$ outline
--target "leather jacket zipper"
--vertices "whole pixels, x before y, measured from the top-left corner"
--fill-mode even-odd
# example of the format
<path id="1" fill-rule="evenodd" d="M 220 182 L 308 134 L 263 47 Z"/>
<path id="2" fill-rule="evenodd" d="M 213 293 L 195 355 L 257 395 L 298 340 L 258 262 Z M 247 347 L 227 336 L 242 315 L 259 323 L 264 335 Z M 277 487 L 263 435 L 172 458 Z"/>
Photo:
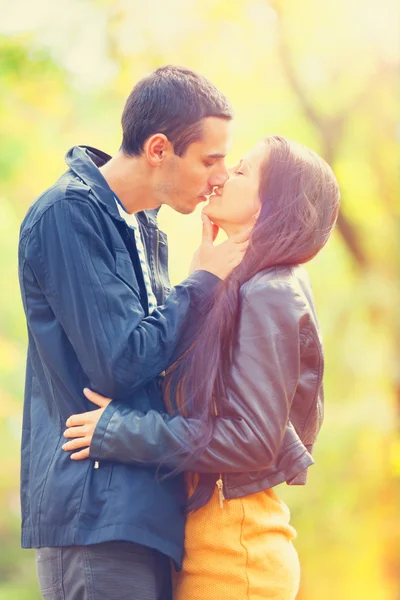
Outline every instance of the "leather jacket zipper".
<path id="1" fill-rule="evenodd" d="M 223 504 L 225 499 L 223 489 L 223 483 L 222 474 L 220 474 L 219 478 L 216 483 L 216 484 L 218 491 L 219 501 L 219 505 L 221 509 L 223 508 Z"/>
<path id="2" fill-rule="evenodd" d="M 218 488 L 219 505 L 221 509 L 223 508 L 223 504 L 225 499 L 223 488 L 223 480 L 222 475 L 220 472 L 219 477 L 219 478 L 216 482 L 217 490 Z M 216 407 L 215 399 L 214 402 L 214 412 L 215 416 L 218 416 L 217 405 Z"/>
<path id="3" fill-rule="evenodd" d="M 100 465 L 99 461 L 95 461 L 94 464 L 93 468 L 96 469 L 98 469 Z"/>

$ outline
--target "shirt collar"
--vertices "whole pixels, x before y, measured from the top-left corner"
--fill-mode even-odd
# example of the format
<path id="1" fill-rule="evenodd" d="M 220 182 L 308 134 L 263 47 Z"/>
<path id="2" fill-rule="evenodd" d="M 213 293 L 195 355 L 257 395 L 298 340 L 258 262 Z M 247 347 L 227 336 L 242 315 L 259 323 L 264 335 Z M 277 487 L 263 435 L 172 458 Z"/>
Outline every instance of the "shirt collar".
<path id="1" fill-rule="evenodd" d="M 110 155 L 96 148 L 82 145 L 72 147 L 67 153 L 65 158 L 68 165 L 72 171 L 90 187 L 97 202 L 103 205 L 109 214 L 115 219 L 119 221 L 126 220 L 121 214 L 115 202 L 115 196 L 99 169 L 111 159 Z M 157 215 L 160 207 L 153 210 L 139 211 L 135 216 L 143 225 L 158 228 L 157 219 Z"/>
<path id="2" fill-rule="evenodd" d="M 131 214 L 126 211 L 117 196 L 114 196 L 117 207 L 119 214 L 131 228 L 136 229 L 138 226 L 137 218 L 135 213 Z"/>

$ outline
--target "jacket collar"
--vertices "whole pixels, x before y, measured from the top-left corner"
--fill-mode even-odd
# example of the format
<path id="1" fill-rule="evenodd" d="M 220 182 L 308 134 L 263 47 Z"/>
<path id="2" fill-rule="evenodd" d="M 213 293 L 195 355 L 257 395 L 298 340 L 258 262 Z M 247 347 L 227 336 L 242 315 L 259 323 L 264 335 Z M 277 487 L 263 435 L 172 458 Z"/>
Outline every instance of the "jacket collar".
<path id="1" fill-rule="evenodd" d="M 72 147 L 67 153 L 65 159 L 68 166 L 81 180 L 89 186 L 92 191 L 96 201 L 104 207 L 113 219 L 121 222 L 125 222 L 120 215 L 115 200 L 114 194 L 99 169 L 102 166 L 111 159 L 111 156 L 100 150 L 93 147 L 81 145 Z M 144 226 L 157 227 L 157 215 L 160 208 L 138 212 L 137 217 Z"/>

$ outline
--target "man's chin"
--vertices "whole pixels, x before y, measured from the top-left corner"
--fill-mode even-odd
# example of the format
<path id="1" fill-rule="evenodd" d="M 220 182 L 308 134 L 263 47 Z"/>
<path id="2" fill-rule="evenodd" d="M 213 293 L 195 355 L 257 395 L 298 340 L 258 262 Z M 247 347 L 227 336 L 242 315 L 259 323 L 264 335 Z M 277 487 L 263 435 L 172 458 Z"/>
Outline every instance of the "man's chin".
<path id="1" fill-rule="evenodd" d="M 196 206 L 174 204 L 169 206 L 176 212 L 183 215 L 188 215 L 192 214 L 195 210 Z"/>
<path id="2" fill-rule="evenodd" d="M 175 210 L 179 213 L 183 215 L 188 215 L 193 213 L 196 207 L 193 207 L 185 206 L 183 207 L 176 207 Z"/>
<path id="3" fill-rule="evenodd" d="M 205 202 L 207 198 L 203 197 L 199 197 L 198 199 L 191 202 L 176 204 L 172 207 L 173 209 L 179 213 L 184 215 L 187 214 L 191 214 L 196 210 L 197 206 Z"/>

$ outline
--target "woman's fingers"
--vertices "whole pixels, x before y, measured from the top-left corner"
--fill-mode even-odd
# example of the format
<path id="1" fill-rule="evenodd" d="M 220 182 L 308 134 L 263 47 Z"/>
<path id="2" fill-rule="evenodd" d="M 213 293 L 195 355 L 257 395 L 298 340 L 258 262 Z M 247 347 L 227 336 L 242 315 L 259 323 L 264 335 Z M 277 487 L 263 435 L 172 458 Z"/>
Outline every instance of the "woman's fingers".
<path id="1" fill-rule="evenodd" d="M 70 427 L 63 433 L 64 437 L 69 438 L 83 437 L 87 436 L 90 432 L 90 430 L 89 426 L 85 425 L 83 426 Z"/>
<path id="2" fill-rule="evenodd" d="M 92 437 L 81 437 L 74 439 L 67 442 L 63 444 L 62 449 L 65 451 L 69 451 L 76 450 L 76 449 L 89 447 L 92 439 Z"/>
<path id="3" fill-rule="evenodd" d="M 213 241 L 215 241 L 219 232 L 219 227 L 215 224 L 213 222 L 212 227 L 212 235 Z"/>
<path id="4" fill-rule="evenodd" d="M 74 453 L 69 457 L 73 460 L 82 460 L 88 458 L 89 458 L 90 448 L 85 448 L 85 449 L 80 451 L 76 453 Z"/>
<path id="5" fill-rule="evenodd" d="M 112 400 L 112 399 L 105 397 L 104 397 L 88 388 L 84 388 L 83 392 L 86 398 L 92 402 L 93 403 L 100 407 L 106 407 Z"/>
<path id="6" fill-rule="evenodd" d="M 67 427 L 69 428 L 86 425 L 92 421 L 92 416 L 91 412 L 86 412 L 88 413 L 75 414 L 68 418 L 66 422 Z"/>
<path id="7" fill-rule="evenodd" d="M 87 388 L 84 388 L 84 394 L 88 400 L 101 407 L 99 409 L 80 414 L 76 414 L 69 417 L 66 422 L 67 429 L 63 436 L 68 437 L 84 436 L 91 432 L 92 432 L 104 410 L 112 400 L 98 394 Z"/>

